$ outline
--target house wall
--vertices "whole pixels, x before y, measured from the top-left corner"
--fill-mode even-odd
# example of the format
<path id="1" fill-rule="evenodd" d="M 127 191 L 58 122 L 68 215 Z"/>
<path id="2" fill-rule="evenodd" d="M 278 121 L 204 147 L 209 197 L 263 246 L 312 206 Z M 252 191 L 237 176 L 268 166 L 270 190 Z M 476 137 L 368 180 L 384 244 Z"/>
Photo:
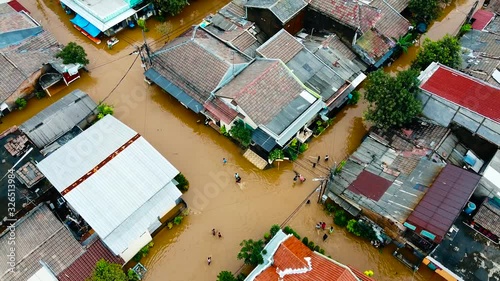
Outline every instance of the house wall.
<path id="1" fill-rule="evenodd" d="M 500 124 L 495 122 L 480 115 L 473 111 L 450 102 L 440 97 L 428 93 L 422 90 L 418 97 L 421 101 L 423 106 L 423 115 L 437 122 L 444 127 L 448 127 L 453 122 L 482 137 L 492 143 L 500 147 Z"/>
<path id="2" fill-rule="evenodd" d="M 17 98 L 21 97 L 25 97 L 35 91 L 36 86 L 39 79 L 43 72 L 43 71 L 44 70 L 40 69 L 27 78 L 18 88 L 15 92 L 12 93 L 10 97 L 5 100 L 5 103 L 9 106 L 10 110 L 13 110 L 16 106 L 15 102 Z"/>
<path id="3" fill-rule="evenodd" d="M 311 32 L 314 28 L 314 32 L 328 31 L 336 34 L 343 39 L 344 42 L 352 42 L 355 34 L 355 29 L 344 25 L 326 15 L 315 10 L 310 8 L 306 8 L 304 22 L 304 26 L 308 32 Z M 352 45 L 349 43 L 348 46 Z"/>
<path id="4" fill-rule="evenodd" d="M 133 258 L 140 250 L 143 247 L 152 241 L 152 237 L 148 231 L 145 231 L 142 235 L 132 242 L 130 244 L 128 248 L 118 255 L 125 261 L 126 262 L 127 262 Z"/>
<path id="5" fill-rule="evenodd" d="M 288 32 L 293 35 L 297 34 L 304 26 L 304 21 L 306 13 L 306 9 L 304 9 L 301 11 L 286 23 L 285 24 L 283 28 Z"/>
<path id="6" fill-rule="evenodd" d="M 266 9 L 262 9 L 254 8 L 247 7 L 247 16 L 248 20 L 253 22 L 257 24 L 257 25 L 267 36 L 271 37 L 277 33 L 278 31 L 282 29 L 282 24 L 275 16 L 272 12 Z"/>

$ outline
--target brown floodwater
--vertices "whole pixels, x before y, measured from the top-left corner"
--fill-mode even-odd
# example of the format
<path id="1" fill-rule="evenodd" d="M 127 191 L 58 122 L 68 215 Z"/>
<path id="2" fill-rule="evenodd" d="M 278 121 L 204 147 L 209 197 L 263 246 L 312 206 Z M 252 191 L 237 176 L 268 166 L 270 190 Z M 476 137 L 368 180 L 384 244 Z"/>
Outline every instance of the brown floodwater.
<path id="1" fill-rule="evenodd" d="M 39 111 L 75 89 L 80 89 L 87 93 L 96 101 L 104 100 L 115 107 L 115 116 L 142 135 L 190 180 L 190 190 L 182 196 L 190 207 L 190 214 L 182 224 L 171 229 L 162 229 L 154 239 L 155 245 L 148 256 L 142 261 L 148 269 L 146 280 L 214 280 L 221 270 L 237 271 L 243 265 L 236 258 L 240 242 L 245 239 L 262 237 L 272 224 L 281 224 L 319 185 L 311 179 L 327 175 L 327 164 L 323 163 L 313 169 L 310 162 L 318 156 L 330 155 L 330 163 L 339 162 L 357 148 L 366 132 L 361 116 L 367 105 L 361 101 L 357 106 L 348 107 L 338 114 L 333 125 L 311 143 L 309 150 L 294 163 L 282 162 L 279 168 L 260 171 L 242 157 L 242 151 L 228 139 L 212 129 L 197 122 L 202 118 L 182 106 L 173 98 L 155 86 L 150 86 L 144 82 L 142 69 L 134 54 L 130 55 L 142 41 L 142 34 L 137 28 L 120 32 L 117 36 L 120 41 L 112 50 L 108 50 L 105 44 L 96 45 L 73 28 L 69 21 L 71 16 L 66 15 L 56 0 L 21 0 L 35 18 L 63 44 L 74 41 L 84 47 L 90 59 L 89 72 L 68 87 L 59 86 L 51 90 L 54 96 L 40 100 L 30 99 L 25 110 L 12 113 L 1 119 L 0 132 L 13 125 L 19 125 Z M 363 270 L 370 269 L 375 270 L 377 280 L 412 280 L 410 272 L 387 253 L 380 254 L 367 243 L 338 230 L 324 248 L 334 258 Z M 144 34 L 154 48 L 159 48 L 170 38 L 178 35 L 227 3 L 228 1 L 192 1 L 180 15 L 168 18 L 172 34 L 168 39 L 155 30 L 156 20 L 148 20 L 149 32 Z M 305 236 L 313 237 L 312 223 L 324 214 L 317 205 L 313 204 L 300 210 L 289 223 Z M 294 169 L 309 179 L 303 184 L 293 184 Z M 424 271 L 415 275 L 415 280 L 435 280 L 433 276 Z M 211 232 L 212 227 L 222 232 L 222 239 L 212 237 Z M 235 184 L 233 176 L 237 171 L 243 179 L 241 184 Z M 212 266 L 205 265 L 207 256 L 212 256 Z M 223 156 L 229 161 L 226 165 L 222 165 Z"/>

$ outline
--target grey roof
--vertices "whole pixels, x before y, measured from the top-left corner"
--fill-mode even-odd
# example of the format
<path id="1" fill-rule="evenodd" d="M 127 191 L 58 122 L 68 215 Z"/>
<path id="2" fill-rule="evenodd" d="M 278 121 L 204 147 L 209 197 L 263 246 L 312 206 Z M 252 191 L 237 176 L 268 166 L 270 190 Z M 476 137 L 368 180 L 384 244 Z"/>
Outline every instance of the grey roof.
<path id="1" fill-rule="evenodd" d="M 163 48 L 153 54 L 153 64 L 152 68 L 167 80 L 174 85 L 201 104 L 202 104 L 209 98 L 211 93 L 231 79 L 232 76 L 237 74 L 249 63 L 250 59 L 219 40 L 202 28 L 194 27 L 186 33 L 173 41 Z"/>
<path id="2" fill-rule="evenodd" d="M 346 79 L 344 79 L 310 51 L 294 37 L 288 33 L 285 29 L 282 29 L 256 51 L 267 58 L 277 59 L 281 59 L 297 78 L 308 87 L 321 95 L 324 101 L 329 99 L 346 83 Z"/>
<path id="3" fill-rule="evenodd" d="M 43 31 L 35 36 L 31 37 L 16 45 L 0 49 L 0 65 L 2 66 L 0 69 L 0 103 L 6 99 L 29 77 L 35 72 L 42 68 L 43 65 L 53 60 L 56 53 L 59 52 L 59 47 L 54 37 L 48 31 Z"/>
<path id="4" fill-rule="evenodd" d="M 491 77 L 494 71 L 500 68 L 500 35 L 498 34 L 476 30 L 471 30 L 462 36 L 460 43 L 465 52 L 462 52 L 462 70 L 468 74 L 497 86 L 500 86 L 500 83 Z M 500 17 L 496 20 L 500 23 Z"/>
<path id="5" fill-rule="evenodd" d="M 17 222 L 15 233 L 16 241 L 15 247 L 16 251 L 17 273 L 11 273 L 6 272 L 9 268 L 7 254 L 11 245 L 8 244 L 9 232 L 4 233 L 0 238 L 0 249 L 3 254 L 0 258 L 0 280 L 16 280 L 23 281 L 27 280 L 38 270 L 42 267 L 40 261 L 46 263 L 53 272 L 57 274 L 63 270 L 73 262 L 79 256 L 84 252 L 83 248 L 66 228 L 43 203 Z"/>
<path id="6" fill-rule="evenodd" d="M 38 168 L 71 205 L 95 231 L 113 253 L 119 255 L 127 262 L 137 253 L 126 252 L 129 246 L 158 222 L 159 218 L 175 207 L 177 199 L 182 195 L 171 181 L 180 172 L 140 135 L 111 115 L 107 115 L 37 164 Z M 148 241 L 144 242 L 143 247 Z"/>
<path id="7" fill-rule="evenodd" d="M 469 218 L 464 214 L 453 224 L 457 229 L 456 235 L 451 239 L 447 236 L 430 255 L 430 256 L 460 277 L 467 281 L 491 281 L 500 279 L 500 273 L 498 270 L 500 262 L 500 247 L 494 245 L 488 240 L 482 237 L 482 235 L 472 229 L 466 222 Z"/>
<path id="8" fill-rule="evenodd" d="M 244 6 L 258 8 L 269 9 L 283 24 L 289 21 L 292 17 L 298 13 L 308 5 L 304 0 L 248 0 Z"/>
<path id="9" fill-rule="evenodd" d="M 85 93 L 79 90 L 75 90 L 60 100 L 46 108 L 24 123 L 20 126 L 20 130 L 26 134 L 37 147 L 42 148 L 53 142 L 76 126 L 92 113 L 96 110 L 97 104 Z"/>
<path id="10" fill-rule="evenodd" d="M 413 155 L 409 156 L 404 156 L 402 152 L 399 152 L 377 141 L 371 137 L 367 137 L 360 146 L 348 159 L 340 175 L 336 176 L 330 187 L 333 193 L 338 195 L 341 194 L 361 206 L 381 215 L 398 222 L 403 223 L 413 210 L 423 196 L 435 177 L 437 176 L 444 165 L 436 163 L 424 158 Z M 377 202 L 364 196 L 354 193 L 347 189 L 351 183 L 355 181 L 358 175 L 365 170 L 393 182 L 391 185 Z M 407 168 L 402 165 L 410 165 L 412 168 Z"/>
<path id="11" fill-rule="evenodd" d="M 205 19 L 205 22 L 210 24 L 204 25 L 200 25 L 203 29 L 209 32 L 232 47 L 252 58 L 256 56 L 256 49 L 266 40 L 266 36 L 254 23 L 245 19 L 245 13 L 244 9 L 242 14 L 237 8 L 237 5 L 231 2 L 230 3 L 217 12 L 219 13 L 210 16 Z"/>
<path id="12" fill-rule="evenodd" d="M 326 38 L 311 36 L 309 36 L 302 42 L 310 51 L 342 77 L 347 80 L 351 80 L 353 79 L 367 69 L 367 65 L 361 60 L 342 42 L 338 36 L 334 35 L 331 35 Z"/>

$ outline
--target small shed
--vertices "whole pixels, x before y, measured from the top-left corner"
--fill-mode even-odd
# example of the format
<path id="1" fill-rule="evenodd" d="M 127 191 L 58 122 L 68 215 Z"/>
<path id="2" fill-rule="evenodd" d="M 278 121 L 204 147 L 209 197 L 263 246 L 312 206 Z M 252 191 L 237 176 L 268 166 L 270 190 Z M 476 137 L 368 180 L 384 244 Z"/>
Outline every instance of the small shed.
<path id="1" fill-rule="evenodd" d="M 75 90 L 55 103 L 43 110 L 20 126 L 20 130 L 27 135 L 30 140 L 39 148 L 42 148 L 50 144 L 86 120 L 86 118 L 96 110 L 97 104 L 85 93 L 80 90 Z"/>

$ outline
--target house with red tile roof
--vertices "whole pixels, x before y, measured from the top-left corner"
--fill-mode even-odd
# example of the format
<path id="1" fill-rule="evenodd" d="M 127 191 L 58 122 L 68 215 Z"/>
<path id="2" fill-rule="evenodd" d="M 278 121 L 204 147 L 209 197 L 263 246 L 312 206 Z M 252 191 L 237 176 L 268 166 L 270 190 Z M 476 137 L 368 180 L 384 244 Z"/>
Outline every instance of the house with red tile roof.
<path id="1" fill-rule="evenodd" d="M 97 262 L 102 259 L 111 263 L 114 263 L 122 265 L 125 263 L 123 259 L 119 257 L 114 255 L 104 244 L 100 239 L 94 241 L 87 247 L 85 252 L 81 255 L 72 263 L 61 272 L 57 275 L 58 281 L 85 281 L 91 276 Z"/>
<path id="2" fill-rule="evenodd" d="M 422 103 L 423 107 L 423 115 L 446 127 L 453 123 L 465 128 L 471 132 L 496 145 L 500 146 L 500 88 L 456 70 L 434 62 L 425 69 L 419 76 L 421 92 L 418 96 Z"/>
<path id="3" fill-rule="evenodd" d="M 405 35 L 408 31 L 411 25 L 400 13 L 407 5 L 408 1 L 390 2 L 382 0 L 365 1 L 355 0 L 310 0 L 308 20 L 305 28 L 317 30 L 331 29 L 333 24 L 336 32 L 341 32 L 347 40 L 352 41 L 352 47 L 366 63 L 375 67 L 380 67 L 393 54 L 397 38 Z M 392 2 L 397 8 L 390 6 Z"/>
<path id="4" fill-rule="evenodd" d="M 265 248 L 267 252 L 264 256 L 264 263 L 257 266 L 248 276 L 244 281 L 298 281 L 302 280 L 317 281 L 322 281 L 326 280 L 333 281 L 373 281 L 374 279 L 366 276 L 360 271 L 352 267 L 343 264 L 319 253 L 311 250 L 293 235 L 287 235 L 280 230 L 266 246 Z"/>

